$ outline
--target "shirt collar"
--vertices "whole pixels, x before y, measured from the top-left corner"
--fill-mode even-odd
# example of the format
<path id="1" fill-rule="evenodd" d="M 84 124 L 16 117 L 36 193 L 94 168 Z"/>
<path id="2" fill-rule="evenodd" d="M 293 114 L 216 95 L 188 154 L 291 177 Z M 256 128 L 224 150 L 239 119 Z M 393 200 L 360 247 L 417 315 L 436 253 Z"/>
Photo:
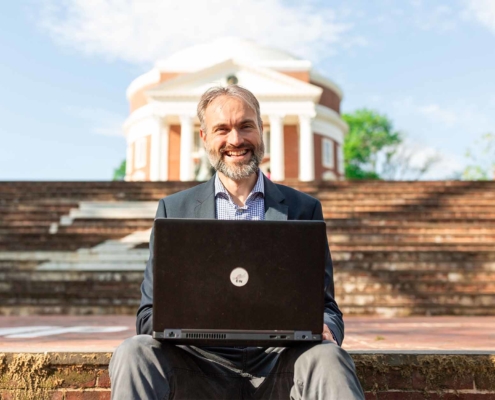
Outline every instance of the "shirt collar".
<path id="1" fill-rule="evenodd" d="M 255 185 L 249 195 L 248 198 L 255 194 L 260 193 L 264 198 L 264 184 L 263 173 L 258 168 L 258 177 Z M 215 175 L 215 196 L 216 198 L 219 194 L 223 194 L 230 198 L 230 194 L 228 192 L 225 188 L 219 177 L 218 172 Z"/>

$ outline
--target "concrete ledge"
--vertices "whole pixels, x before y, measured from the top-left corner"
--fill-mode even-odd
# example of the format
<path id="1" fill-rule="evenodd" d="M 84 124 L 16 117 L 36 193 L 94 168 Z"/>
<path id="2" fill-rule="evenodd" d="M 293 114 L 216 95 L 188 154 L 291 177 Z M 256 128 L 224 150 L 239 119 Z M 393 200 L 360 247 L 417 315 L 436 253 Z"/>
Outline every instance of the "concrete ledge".
<path id="1" fill-rule="evenodd" d="M 366 392 L 366 398 L 375 400 L 458 399 L 487 400 L 495 398 L 495 352 L 360 352 L 350 352 L 356 364 L 359 378 Z M 110 382 L 107 369 L 112 353 L 90 352 L 55 352 L 51 353 L 0 353 L 0 399 L 5 400 L 11 399 L 42 400 L 56 399 L 61 400 L 74 400 L 78 399 L 99 400 L 110 399 Z"/>

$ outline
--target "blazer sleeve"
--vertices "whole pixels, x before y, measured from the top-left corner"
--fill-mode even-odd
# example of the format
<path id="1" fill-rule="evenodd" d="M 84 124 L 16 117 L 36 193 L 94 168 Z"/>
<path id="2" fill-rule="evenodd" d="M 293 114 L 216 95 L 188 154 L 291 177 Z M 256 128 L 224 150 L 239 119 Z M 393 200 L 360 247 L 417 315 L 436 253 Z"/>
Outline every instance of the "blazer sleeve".
<path id="1" fill-rule="evenodd" d="M 344 338 L 344 325 L 342 313 L 339 308 L 334 298 L 335 297 L 334 290 L 333 267 L 327 239 L 325 269 L 324 290 L 324 322 L 333 334 L 338 344 L 341 346 Z M 313 220 L 320 220 L 324 221 L 321 203 L 318 200 L 313 213 Z"/>
<path id="2" fill-rule="evenodd" d="M 137 312 L 136 329 L 137 334 L 146 334 L 151 335 L 153 328 L 152 322 L 153 304 L 153 258 L 154 232 L 152 230 L 149 242 L 150 255 L 147 263 L 141 288 L 141 299 L 140 306 Z M 166 212 L 165 203 L 162 198 L 159 203 L 155 218 L 166 218 Z"/>

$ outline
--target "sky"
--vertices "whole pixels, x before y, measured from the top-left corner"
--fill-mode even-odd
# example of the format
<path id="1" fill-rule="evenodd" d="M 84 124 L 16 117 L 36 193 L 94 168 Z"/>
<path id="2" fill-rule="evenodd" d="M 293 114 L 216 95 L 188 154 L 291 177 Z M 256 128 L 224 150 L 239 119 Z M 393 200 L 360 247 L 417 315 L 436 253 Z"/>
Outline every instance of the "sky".
<path id="1" fill-rule="evenodd" d="M 278 48 L 312 61 L 315 69 L 338 84 L 344 92 L 342 110 L 347 113 L 360 108 L 369 108 L 388 116 L 405 136 L 409 148 L 415 150 L 414 162 L 419 163 L 430 155 L 437 154 L 440 160 L 424 178 L 429 179 L 447 179 L 459 176 L 467 164 L 466 152 L 484 134 L 495 131 L 495 0 L 276 0 L 58 0 L 21 0 L 4 3 L 0 15 L 0 89 L 0 180 L 108 180 L 125 157 L 126 147 L 122 125 L 129 113 L 125 91 L 134 78 L 151 69 L 155 62 L 185 47 L 227 36 L 236 36 L 254 40 L 261 44 Z"/>

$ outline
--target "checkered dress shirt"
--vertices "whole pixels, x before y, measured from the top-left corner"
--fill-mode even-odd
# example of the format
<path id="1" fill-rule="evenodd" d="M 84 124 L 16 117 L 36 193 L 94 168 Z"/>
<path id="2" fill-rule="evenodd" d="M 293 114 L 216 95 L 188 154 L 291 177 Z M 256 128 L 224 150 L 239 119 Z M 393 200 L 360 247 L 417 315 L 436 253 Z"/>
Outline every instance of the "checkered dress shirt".
<path id="1" fill-rule="evenodd" d="M 261 171 L 258 171 L 258 178 L 256 183 L 246 200 L 243 207 L 236 205 L 220 180 L 217 172 L 215 178 L 215 194 L 216 218 L 222 220 L 265 220 L 264 199 L 264 186 L 263 175 Z"/>

